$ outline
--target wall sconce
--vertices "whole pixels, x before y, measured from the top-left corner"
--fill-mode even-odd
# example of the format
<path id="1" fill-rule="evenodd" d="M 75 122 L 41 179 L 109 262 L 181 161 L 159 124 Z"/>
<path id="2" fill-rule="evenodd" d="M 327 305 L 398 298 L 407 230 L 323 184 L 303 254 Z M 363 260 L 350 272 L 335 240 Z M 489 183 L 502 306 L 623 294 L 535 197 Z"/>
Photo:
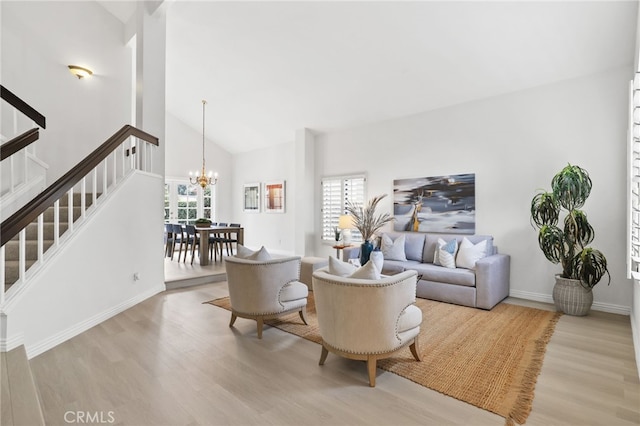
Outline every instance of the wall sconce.
<path id="1" fill-rule="evenodd" d="M 82 79 L 82 78 L 91 76 L 93 73 L 90 69 L 74 65 L 68 65 L 70 72 L 78 77 L 78 79 Z"/>

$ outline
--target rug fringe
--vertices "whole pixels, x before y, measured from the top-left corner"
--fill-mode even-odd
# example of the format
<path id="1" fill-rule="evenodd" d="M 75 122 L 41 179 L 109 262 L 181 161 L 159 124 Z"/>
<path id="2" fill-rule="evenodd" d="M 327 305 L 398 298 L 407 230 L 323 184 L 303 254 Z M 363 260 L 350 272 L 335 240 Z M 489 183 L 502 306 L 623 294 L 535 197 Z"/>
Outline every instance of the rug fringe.
<path id="1" fill-rule="evenodd" d="M 525 372 L 521 385 L 518 390 L 518 394 L 513 408 L 506 419 L 506 426 L 515 426 L 516 423 L 520 425 L 524 424 L 530 413 L 532 408 L 534 397 L 534 391 L 538 376 L 541 371 L 547 345 L 551 338 L 555 330 L 557 323 L 562 315 L 562 312 L 556 312 L 544 331 L 542 335 L 535 343 L 535 348 L 532 352 L 532 357 L 531 362 Z M 525 389 L 531 389 L 531 392 L 524 392 Z"/>

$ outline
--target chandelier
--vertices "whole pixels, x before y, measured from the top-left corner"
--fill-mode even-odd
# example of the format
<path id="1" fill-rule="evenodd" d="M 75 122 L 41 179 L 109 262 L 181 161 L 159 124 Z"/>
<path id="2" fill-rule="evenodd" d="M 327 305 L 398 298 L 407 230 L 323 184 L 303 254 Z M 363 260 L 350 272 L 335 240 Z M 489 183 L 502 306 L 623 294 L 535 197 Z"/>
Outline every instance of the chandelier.
<path id="1" fill-rule="evenodd" d="M 205 173 L 205 110 L 206 100 L 202 100 L 203 116 L 203 127 L 202 150 L 202 168 L 199 174 L 194 175 L 194 172 L 189 172 L 190 177 L 189 180 L 192 185 L 198 184 L 204 189 L 208 185 L 216 185 L 218 178 L 218 173 L 213 174 L 210 170 L 207 176 Z"/>

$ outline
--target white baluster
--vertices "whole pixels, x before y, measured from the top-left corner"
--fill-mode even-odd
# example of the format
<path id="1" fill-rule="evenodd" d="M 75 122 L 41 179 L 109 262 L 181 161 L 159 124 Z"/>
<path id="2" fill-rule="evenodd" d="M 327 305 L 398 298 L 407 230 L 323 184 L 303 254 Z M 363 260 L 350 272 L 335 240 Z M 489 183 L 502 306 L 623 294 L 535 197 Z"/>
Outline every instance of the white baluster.
<path id="1" fill-rule="evenodd" d="M 113 178 L 113 182 L 114 188 L 117 183 L 117 148 L 115 149 L 111 155 L 112 155 L 113 161 L 113 166 L 112 170 Z"/>
<path id="2" fill-rule="evenodd" d="M 71 188 L 68 193 L 68 228 L 69 236 L 73 231 L 73 188 Z"/>
<path id="3" fill-rule="evenodd" d="M 14 157 L 13 155 L 9 158 L 9 162 L 10 174 L 9 173 L 10 181 L 10 193 L 13 193 L 15 189 L 16 184 L 15 179 L 15 170 L 14 161 Z"/>
<path id="4" fill-rule="evenodd" d="M 108 171 L 107 162 L 106 158 L 103 162 L 103 195 L 106 195 L 108 187 L 107 183 Z"/>
<path id="5" fill-rule="evenodd" d="M 93 172 L 92 183 L 92 187 L 93 205 L 96 206 L 97 204 L 97 195 L 98 197 L 97 190 L 97 167 L 93 169 L 92 174 Z"/>
<path id="6" fill-rule="evenodd" d="M 81 194 L 81 218 L 83 219 L 85 218 L 86 204 L 86 177 L 83 177 L 81 181 L 81 190 L 80 188 Z"/>
<path id="7" fill-rule="evenodd" d="M 59 245 L 60 225 L 60 201 L 56 200 L 54 204 L 54 246 L 58 246 Z"/>
<path id="8" fill-rule="evenodd" d="M 42 263 L 44 248 L 44 212 L 38 216 L 37 227 L 37 260 Z"/>
<path id="9" fill-rule="evenodd" d="M 24 280 L 24 276 L 26 269 L 26 228 L 23 228 L 19 234 L 19 276 L 18 281 L 22 282 Z"/>

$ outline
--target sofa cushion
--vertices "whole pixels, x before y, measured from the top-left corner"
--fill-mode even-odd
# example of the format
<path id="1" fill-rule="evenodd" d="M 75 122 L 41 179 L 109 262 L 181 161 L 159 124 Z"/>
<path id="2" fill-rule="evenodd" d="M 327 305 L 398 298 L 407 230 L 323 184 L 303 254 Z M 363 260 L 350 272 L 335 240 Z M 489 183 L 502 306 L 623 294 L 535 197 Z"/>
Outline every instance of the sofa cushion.
<path id="1" fill-rule="evenodd" d="M 476 262 L 480 259 L 485 257 L 486 255 L 487 240 L 480 241 L 476 244 L 471 243 L 468 238 L 464 237 L 460 245 L 457 257 L 456 258 L 456 263 L 458 267 L 469 269 L 475 269 Z"/>
<path id="2" fill-rule="evenodd" d="M 387 234 L 383 234 L 381 238 L 381 250 L 385 259 L 402 261 L 406 261 L 407 259 L 405 255 L 405 236 L 406 235 L 402 234 L 393 239 Z"/>
<path id="3" fill-rule="evenodd" d="M 451 269 L 431 264 L 423 263 L 421 264 L 407 265 L 406 269 L 415 270 L 422 275 L 422 280 L 465 286 L 475 286 L 475 274 L 473 270 L 471 270 L 460 268 Z"/>
<path id="4" fill-rule="evenodd" d="M 370 280 L 380 280 L 381 276 L 380 272 L 372 261 L 368 261 L 363 266 L 359 268 L 350 275 L 349 278 L 365 279 Z"/>
<path id="5" fill-rule="evenodd" d="M 452 269 L 456 268 L 455 260 L 458 249 L 458 241 L 454 238 L 448 241 L 439 238 L 437 244 L 437 249 L 435 250 L 434 257 L 433 261 L 434 265 L 440 265 Z"/>
<path id="6" fill-rule="evenodd" d="M 422 258 L 422 262 L 427 263 L 433 263 L 437 242 L 439 238 L 441 238 L 448 242 L 451 238 L 456 238 L 459 245 L 465 236 L 466 235 L 452 234 L 431 234 L 427 233 L 425 238 L 424 249 Z M 493 237 L 488 235 L 467 235 L 467 237 L 471 243 L 476 244 L 483 240 L 487 240 L 487 251 L 486 249 L 487 256 L 495 254 L 495 249 L 493 245 Z"/>
<path id="7" fill-rule="evenodd" d="M 327 272 L 332 275 L 343 277 L 348 277 L 356 271 L 357 267 L 349 263 L 341 261 L 336 258 L 332 256 L 329 256 L 328 263 L 328 267 Z"/>

